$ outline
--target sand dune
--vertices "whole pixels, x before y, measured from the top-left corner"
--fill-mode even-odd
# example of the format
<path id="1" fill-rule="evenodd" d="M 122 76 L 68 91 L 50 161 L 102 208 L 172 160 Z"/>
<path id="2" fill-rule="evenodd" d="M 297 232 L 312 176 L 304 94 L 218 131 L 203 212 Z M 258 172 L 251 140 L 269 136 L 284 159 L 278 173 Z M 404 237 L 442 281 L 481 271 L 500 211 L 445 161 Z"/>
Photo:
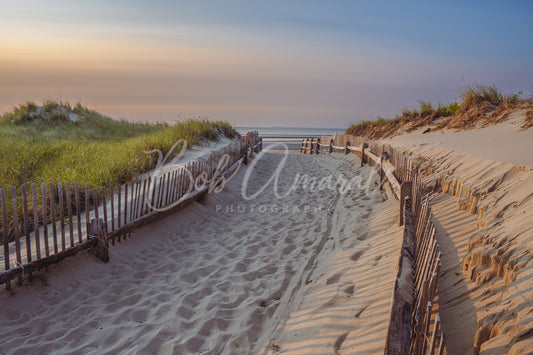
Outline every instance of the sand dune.
<path id="1" fill-rule="evenodd" d="M 523 120 L 523 111 L 514 113 L 509 121 L 485 128 L 461 132 L 449 131 L 422 135 L 419 131 L 385 141 L 396 147 L 403 148 L 421 163 L 422 169 L 430 186 L 438 186 L 443 195 L 435 199 L 434 211 L 439 231 L 437 235 L 443 254 L 443 269 L 439 290 L 442 302 L 442 319 L 443 329 L 448 332 L 447 345 L 451 352 L 463 354 L 477 353 L 486 354 L 531 354 L 533 325 L 533 198 L 533 150 L 532 146 L 533 130 L 522 131 L 520 127 Z"/>
<path id="2" fill-rule="evenodd" d="M 281 171 L 277 192 L 288 192 L 297 173 L 320 177 L 338 173 L 360 175 L 371 185 L 355 188 L 345 194 L 335 190 L 313 191 L 300 187 L 283 199 L 276 198 L 273 183 L 254 199 L 246 200 L 240 196 L 245 170 L 226 185 L 223 192 L 214 194 L 178 213 L 137 231 L 133 237 L 110 249 L 111 262 L 104 264 L 87 255 L 73 258 L 51 268 L 49 273 L 27 285 L 15 288 L 12 293 L 0 291 L 2 333 L 0 351 L 4 353 L 69 353 L 82 351 L 90 353 L 117 352 L 133 353 L 220 354 L 285 352 L 290 353 L 379 353 L 383 351 L 396 265 L 399 255 L 400 229 L 397 225 L 396 201 L 386 201 L 377 190 L 369 168 L 356 168 L 353 155 L 334 154 L 330 156 L 288 156 L 286 168 Z M 255 166 L 247 192 L 257 192 L 267 183 L 283 157 L 281 153 L 266 153 Z"/>

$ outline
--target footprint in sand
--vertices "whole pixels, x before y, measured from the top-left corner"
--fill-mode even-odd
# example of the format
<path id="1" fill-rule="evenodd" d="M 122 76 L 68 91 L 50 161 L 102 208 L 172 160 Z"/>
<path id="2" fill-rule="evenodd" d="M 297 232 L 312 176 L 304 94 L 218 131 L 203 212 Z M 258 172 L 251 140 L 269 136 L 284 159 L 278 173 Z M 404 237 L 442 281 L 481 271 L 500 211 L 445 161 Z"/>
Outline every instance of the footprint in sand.
<path id="1" fill-rule="evenodd" d="M 327 285 L 333 284 L 337 282 L 343 274 L 345 272 L 340 272 L 336 273 L 332 276 L 327 279 L 326 284 Z"/>
<path id="2" fill-rule="evenodd" d="M 357 237 L 356 238 L 357 240 L 362 241 L 367 239 L 368 237 L 368 233 L 364 232 L 366 233 L 363 233 Z"/>
<path id="3" fill-rule="evenodd" d="M 350 258 L 352 261 L 356 261 L 365 253 L 366 249 L 362 249 L 364 250 L 360 250 L 354 253 Z"/>
<path id="4" fill-rule="evenodd" d="M 339 351 L 346 338 L 348 334 L 349 333 L 345 333 L 338 337 L 334 344 L 334 350 L 335 354 L 339 354 Z"/>
<path id="5" fill-rule="evenodd" d="M 379 255 L 375 257 L 374 258 L 373 266 L 376 266 L 383 257 L 383 255 Z"/>
<path id="6" fill-rule="evenodd" d="M 355 291 L 355 285 L 351 285 L 347 287 L 344 290 L 345 293 L 349 296 L 353 296 Z"/>

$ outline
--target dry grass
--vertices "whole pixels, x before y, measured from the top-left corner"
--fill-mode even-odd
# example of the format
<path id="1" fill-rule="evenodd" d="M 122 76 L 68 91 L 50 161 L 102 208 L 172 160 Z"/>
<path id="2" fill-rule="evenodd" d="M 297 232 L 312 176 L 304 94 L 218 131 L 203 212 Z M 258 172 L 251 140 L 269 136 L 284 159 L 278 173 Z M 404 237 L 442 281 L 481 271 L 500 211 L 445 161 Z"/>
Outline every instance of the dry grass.
<path id="1" fill-rule="evenodd" d="M 522 130 L 526 130 L 532 127 L 533 127 L 533 109 L 531 109 L 526 112 L 524 121 L 521 127 Z"/>
<path id="2" fill-rule="evenodd" d="M 405 129 L 405 131 L 410 132 L 424 126 L 432 124 L 433 121 L 441 117 L 447 117 L 455 114 L 459 107 L 458 103 L 453 103 L 448 105 L 444 105 L 440 103 L 435 107 L 430 101 L 419 101 L 419 108 L 412 110 L 406 109 L 399 115 L 392 119 L 379 118 L 375 121 L 366 121 L 350 126 L 347 131 L 348 134 L 359 136 L 367 136 L 374 139 L 385 138 L 393 136 L 398 133 L 401 128 Z"/>
<path id="3" fill-rule="evenodd" d="M 449 105 L 439 104 L 436 108 L 429 101 L 419 101 L 419 108 L 414 110 L 404 110 L 401 115 L 397 115 L 394 119 L 386 119 L 380 118 L 376 121 L 366 121 L 349 127 L 347 134 L 366 136 L 373 139 L 388 138 L 404 132 L 411 132 L 422 127 L 428 127 L 424 133 L 432 129 L 439 130 L 444 128 L 462 130 L 470 129 L 480 126 L 492 125 L 507 120 L 511 113 L 521 109 L 533 109 L 533 99 L 521 99 L 522 92 L 512 95 L 504 95 L 493 85 L 476 85 L 467 85 L 460 93 L 461 103 L 453 103 Z M 533 119 L 526 119 L 523 130 L 530 127 L 529 122 Z M 445 117 L 441 122 L 436 125 L 434 120 Z"/>
<path id="4" fill-rule="evenodd" d="M 467 111 L 478 106 L 482 103 L 489 103 L 497 107 L 503 100 L 503 96 L 499 89 L 498 89 L 493 85 L 484 85 L 476 84 L 474 85 L 468 85 L 460 92 L 461 104 L 461 110 Z"/>

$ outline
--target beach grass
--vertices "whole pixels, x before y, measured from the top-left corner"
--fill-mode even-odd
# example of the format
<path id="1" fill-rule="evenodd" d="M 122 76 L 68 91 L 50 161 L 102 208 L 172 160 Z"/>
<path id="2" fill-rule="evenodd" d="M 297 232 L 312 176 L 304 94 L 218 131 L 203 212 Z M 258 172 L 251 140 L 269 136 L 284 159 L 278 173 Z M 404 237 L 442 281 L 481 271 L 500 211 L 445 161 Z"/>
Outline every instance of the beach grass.
<path id="1" fill-rule="evenodd" d="M 463 110 L 467 110 L 473 108 L 477 105 L 483 102 L 487 102 L 496 106 L 502 103 L 504 99 L 504 96 L 498 88 L 493 85 L 486 85 L 475 84 L 471 85 L 466 85 L 464 89 L 460 92 L 461 104 Z"/>
<path id="2" fill-rule="evenodd" d="M 500 114 L 503 110 L 512 109 L 525 103 L 531 106 L 532 98 L 524 99 L 522 90 L 512 95 L 504 95 L 495 85 L 467 84 L 459 93 L 460 102 L 455 102 L 447 104 L 439 103 L 435 105 L 430 101 L 419 100 L 418 107 L 411 109 L 404 109 L 401 113 L 390 119 L 379 117 L 375 120 L 366 120 L 350 126 L 345 133 L 355 135 L 367 135 L 371 138 L 378 139 L 392 134 L 400 128 L 406 126 L 408 131 L 433 123 L 436 119 L 453 116 L 459 118 L 454 122 L 453 118 L 438 125 L 440 129 L 446 127 L 459 129 L 472 127 L 476 122 L 485 118 L 488 112 L 492 111 L 496 114 Z"/>
<path id="3" fill-rule="evenodd" d="M 0 117 L 0 167 L 0 187 L 18 186 L 22 184 L 65 181 L 88 182 L 95 186 L 105 186 L 126 182 L 154 167 L 157 161 L 157 155 L 146 153 L 156 148 L 166 154 L 178 140 L 183 139 L 190 146 L 204 141 L 215 140 L 221 136 L 234 137 L 238 133 L 226 122 L 203 119 L 191 119 L 172 125 L 162 123 L 148 124 L 115 120 L 100 114 L 79 104 L 72 106 L 68 103 L 48 101 L 40 105 L 30 102 L 21 105 Z"/>

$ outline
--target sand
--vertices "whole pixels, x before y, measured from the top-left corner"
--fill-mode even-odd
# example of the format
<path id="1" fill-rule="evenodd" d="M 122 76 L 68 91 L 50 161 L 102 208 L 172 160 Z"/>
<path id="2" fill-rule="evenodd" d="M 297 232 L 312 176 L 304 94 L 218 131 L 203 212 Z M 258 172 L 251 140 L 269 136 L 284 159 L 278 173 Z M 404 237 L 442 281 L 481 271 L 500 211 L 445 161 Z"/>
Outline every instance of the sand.
<path id="1" fill-rule="evenodd" d="M 368 185 L 356 186 L 343 195 L 337 185 L 333 190 L 314 191 L 300 186 L 284 198 L 277 198 L 272 183 L 253 199 L 243 199 L 241 192 L 247 171 L 243 169 L 218 194 L 211 194 L 183 210 L 156 223 L 137 230 L 132 238 L 110 248 L 110 262 L 105 265 L 90 255 L 77 256 L 50 268 L 49 272 L 12 292 L 0 291 L 0 322 L 2 329 L 0 352 L 5 353 L 162 353 L 189 354 L 328 353 L 383 353 L 401 239 L 396 201 L 377 191 L 377 176 L 367 167 L 360 169 L 356 156 L 339 154 L 312 156 L 290 154 L 278 180 L 278 194 L 288 191 L 297 173 L 318 177 L 343 175 L 361 177 Z M 258 158 L 245 190 L 249 194 L 260 191 L 284 158 L 279 152 L 269 152 Z"/>
<path id="2" fill-rule="evenodd" d="M 511 120 L 493 126 L 461 132 L 449 131 L 421 134 L 422 130 L 383 141 L 407 152 L 421 163 L 428 184 L 434 187 L 437 180 L 440 194 L 432 203 L 437 226 L 437 235 L 443 254 L 443 267 L 439 290 L 441 300 L 443 329 L 448 333 L 447 344 L 450 352 L 456 354 L 527 354 L 533 347 L 533 157 L 533 130 L 522 131 L 523 112 L 518 111 L 511 115 Z"/>

